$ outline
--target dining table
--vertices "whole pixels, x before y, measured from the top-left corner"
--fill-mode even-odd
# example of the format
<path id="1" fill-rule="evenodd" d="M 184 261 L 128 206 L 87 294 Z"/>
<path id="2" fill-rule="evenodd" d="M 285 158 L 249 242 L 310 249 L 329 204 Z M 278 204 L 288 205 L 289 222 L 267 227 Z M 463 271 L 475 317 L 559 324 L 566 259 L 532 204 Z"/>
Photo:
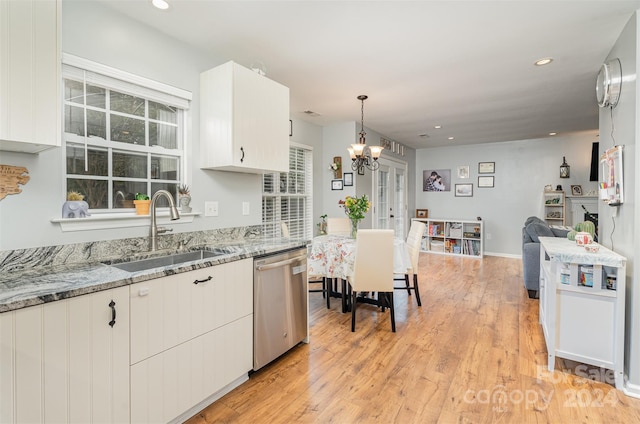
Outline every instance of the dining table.
<path id="1" fill-rule="evenodd" d="M 307 274 L 309 278 L 325 278 L 335 281 L 341 281 L 341 290 L 337 291 L 337 286 L 328 282 L 328 295 L 342 298 L 342 311 L 346 312 L 349 308 L 349 302 L 346 282 L 353 273 L 357 248 L 356 240 L 348 235 L 338 234 L 328 234 L 314 237 L 310 246 L 307 261 Z M 411 267 L 411 261 L 406 242 L 400 238 L 394 238 L 393 260 L 394 268 L 394 274 L 405 274 Z"/>

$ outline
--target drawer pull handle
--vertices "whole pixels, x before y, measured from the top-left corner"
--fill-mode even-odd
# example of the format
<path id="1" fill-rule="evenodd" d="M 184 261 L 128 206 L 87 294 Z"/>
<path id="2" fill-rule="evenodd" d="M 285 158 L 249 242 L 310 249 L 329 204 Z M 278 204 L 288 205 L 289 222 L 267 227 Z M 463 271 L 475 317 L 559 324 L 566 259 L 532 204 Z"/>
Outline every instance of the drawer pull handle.
<path id="1" fill-rule="evenodd" d="M 210 275 L 209 277 L 203 280 L 197 280 L 197 279 L 192 283 L 195 284 L 204 283 L 211 280 L 212 278 Z"/>
<path id="2" fill-rule="evenodd" d="M 240 148 L 242 156 L 241 157 L 240 162 L 243 163 L 245 155 L 245 153 L 243 147 Z"/>
<path id="3" fill-rule="evenodd" d="M 109 326 L 113 327 L 115 325 L 116 321 L 116 314 L 115 303 L 112 299 L 110 303 L 109 304 L 110 309 L 111 307 L 111 312 L 112 318 L 110 322 L 109 321 Z"/>

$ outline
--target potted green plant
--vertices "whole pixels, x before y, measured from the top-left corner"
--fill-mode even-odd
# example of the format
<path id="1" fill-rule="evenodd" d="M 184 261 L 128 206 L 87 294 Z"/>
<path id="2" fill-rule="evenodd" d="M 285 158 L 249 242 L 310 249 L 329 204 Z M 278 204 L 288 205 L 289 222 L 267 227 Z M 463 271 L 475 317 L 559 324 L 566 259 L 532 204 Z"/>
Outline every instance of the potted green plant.
<path id="1" fill-rule="evenodd" d="M 327 214 L 324 214 L 320 216 L 321 221 L 317 224 L 318 228 L 319 235 L 326 235 L 327 233 L 327 224 L 326 217 L 327 219 Z"/>
<path id="2" fill-rule="evenodd" d="M 178 185 L 178 192 L 179 202 L 181 209 L 181 211 L 186 213 L 191 212 L 192 208 L 189 206 L 191 200 L 190 191 L 189 187 L 185 184 L 180 184 L 182 185 Z"/>
<path id="3" fill-rule="evenodd" d="M 136 193 L 135 198 L 133 202 L 135 206 L 137 215 L 149 215 L 150 200 L 149 195 L 141 193 Z"/>

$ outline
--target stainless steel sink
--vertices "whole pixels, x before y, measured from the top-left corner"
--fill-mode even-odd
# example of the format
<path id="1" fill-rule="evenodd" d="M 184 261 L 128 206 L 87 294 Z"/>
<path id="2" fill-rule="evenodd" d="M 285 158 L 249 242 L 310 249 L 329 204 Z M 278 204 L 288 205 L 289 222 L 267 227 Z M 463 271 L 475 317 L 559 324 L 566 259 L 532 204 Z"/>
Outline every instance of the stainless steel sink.
<path id="1" fill-rule="evenodd" d="M 216 257 L 225 254 L 220 252 L 214 252 L 202 250 L 199 251 L 195 251 L 159 257 L 110 265 L 112 266 L 125 271 L 134 272 L 180 264 L 193 261 Z"/>

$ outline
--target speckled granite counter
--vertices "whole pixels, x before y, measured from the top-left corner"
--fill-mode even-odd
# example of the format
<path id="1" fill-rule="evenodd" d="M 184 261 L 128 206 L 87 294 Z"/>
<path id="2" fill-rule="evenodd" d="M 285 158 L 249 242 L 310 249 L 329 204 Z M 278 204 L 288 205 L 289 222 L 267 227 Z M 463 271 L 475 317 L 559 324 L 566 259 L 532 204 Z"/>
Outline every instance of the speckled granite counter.
<path id="1" fill-rule="evenodd" d="M 90 243 L 95 249 L 87 248 L 89 244 L 52 247 L 10 252 L 0 257 L 0 313 L 131 284 L 138 282 L 246 258 L 254 257 L 306 246 L 309 242 L 301 240 L 279 239 L 263 239 L 256 235 L 245 238 L 229 237 L 223 238 L 216 232 L 214 241 L 204 232 L 200 232 L 196 235 L 187 234 L 173 238 L 189 237 L 191 242 L 195 237 L 199 243 L 190 242 L 188 250 L 202 249 L 215 251 L 221 254 L 216 257 L 134 272 L 129 272 L 113 267 L 108 264 L 142 259 L 176 253 L 176 249 L 166 249 L 153 253 L 142 250 L 131 250 L 131 246 L 144 246 L 136 239 L 107 242 L 112 246 L 99 246 L 103 243 Z M 70 254 L 71 251 L 82 251 L 81 255 Z M 129 247 L 127 249 L 117 249 L 117 245 Z"/>
<path id="2" fill-rule="evenodd" d="M 585 250 L 584 246 L 579 246 L 573 241 L 559 237 L 540 237 L 539 239 L 547 254 L 553 259 L 559 262 L 587 264 L 597 264 L 614 267 L 620 267 L 626 262 L 626 258 L 600 245 L 598 252 L 592 253 Z"/>

